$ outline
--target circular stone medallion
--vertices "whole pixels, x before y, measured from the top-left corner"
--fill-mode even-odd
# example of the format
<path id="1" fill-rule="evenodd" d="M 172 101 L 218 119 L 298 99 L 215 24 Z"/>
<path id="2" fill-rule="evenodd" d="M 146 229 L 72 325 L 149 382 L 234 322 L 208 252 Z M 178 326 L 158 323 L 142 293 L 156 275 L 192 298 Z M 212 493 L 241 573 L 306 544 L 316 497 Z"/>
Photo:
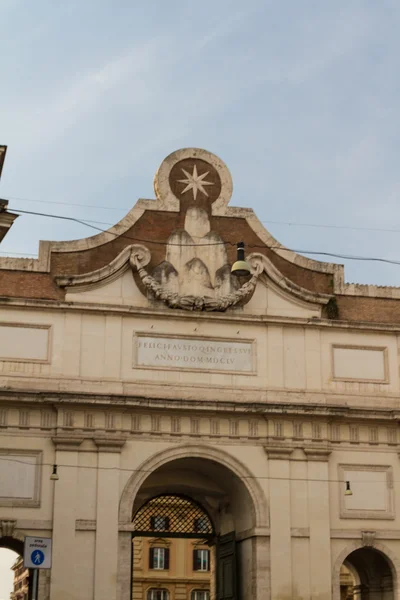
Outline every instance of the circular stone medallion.
<path id="1" fill-rule="evenodd" d="M 170 154 L 162 163 L 155 176 L 154 185 L 157 199 L 162 202 L 167 210 L 184 210 L 191 206 L 195 206 L 204 209 L 210 214 L 212 205 L 212 211 L 219 210 L 227 205 L 232 193 L 232 181 L 229 171 L 224 163 L 216 156 L 208 151 L 196 148 L 185 148 Z"/>
<path id="2" fill-rule="evenodd" d="M 221 181 L 217 171 L 211 164 L 196 158 L 190 158 L 179 161 L 175 164 L 171 170 L 169 177 L 169 182 L 172 193 L 185 205 L 195 205 L 203 208 L 208 207 L 219 197 L 221 190 Z"/>

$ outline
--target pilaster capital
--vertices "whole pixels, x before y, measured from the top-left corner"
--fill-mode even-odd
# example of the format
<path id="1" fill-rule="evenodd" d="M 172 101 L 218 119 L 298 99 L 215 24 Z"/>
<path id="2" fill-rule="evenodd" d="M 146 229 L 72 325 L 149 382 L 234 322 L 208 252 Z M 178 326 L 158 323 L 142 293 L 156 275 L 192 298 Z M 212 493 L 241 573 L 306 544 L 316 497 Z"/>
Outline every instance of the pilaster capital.
<path id="1" fill-rule="evenodd" d="M 53 443 L 58 451 L 77 451 L 82 443 L 84 439 L 83 437 L 60 435 L 61 436 L 56 436 L 52 438 Z"/>
<path id="2" fill-rule="evenodd" d="M 94 438 L 94 442 L 97 447 L 98 452 L 117 453 L 121 453 L 122 449 L 126 442 L 126 439 L 122 438 Z"/>
<path id="3" fill-rule="evenodd" d="M 310 461 L 327 462 L 332 451 L 329 445 L 325 444 L 327 445 L 314 447 L 315 446 L 305 447 L 303 449 L 305 454 L 308 460 Z"/>
<path id="4" fill-rule="evenodd" d="M 264 450 L 268 456 L 269 459 L 276 460 L 289 460 L 294 448 L 283 443 L 271 443 L 265 446 L 264 445 Z"/>

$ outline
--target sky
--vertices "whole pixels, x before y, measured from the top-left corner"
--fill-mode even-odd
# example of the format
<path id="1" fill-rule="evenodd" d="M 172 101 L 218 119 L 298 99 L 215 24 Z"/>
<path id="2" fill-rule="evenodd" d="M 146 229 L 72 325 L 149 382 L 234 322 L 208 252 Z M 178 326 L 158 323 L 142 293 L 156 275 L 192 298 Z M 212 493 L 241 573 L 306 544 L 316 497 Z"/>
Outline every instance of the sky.
<path id="1" fill-rule="evenodd" d="M 0 143 L 9 145 L 0 186 L 0 197 L 10 200 L 9 208 L 63 215 L 113 224 L 120 220 L 140 197 L 153 198 L 153 176 L 164 157 L 180 147 L 199 146 L 221 156 L 233 175 L 234 191 L 231 205 L 253 208 L 261 221 L 279 241 L 291 249 L 400 260 L 400 171 L 398 163 L 400 139 L 399 80 L 400 46 L 400 3 L 396 0 L 337 0 L 333 2 L 286 0 L 203 0 L 200 4 L 179 0 L 139 2 L 128 0 L 70 0 L 61 3 L 50 0 L 0 0 Z M 93 230 L 78 223 L 26 215 L 19 217 L 2 245 L 1 253 L 37 254 L 39 239 L 75 239 L 93 235 Z M 371 261 L 353 261 L 315 256 L 320 259 L 345 264 L 346 281 L 400 286 L 400 266 Z"/>

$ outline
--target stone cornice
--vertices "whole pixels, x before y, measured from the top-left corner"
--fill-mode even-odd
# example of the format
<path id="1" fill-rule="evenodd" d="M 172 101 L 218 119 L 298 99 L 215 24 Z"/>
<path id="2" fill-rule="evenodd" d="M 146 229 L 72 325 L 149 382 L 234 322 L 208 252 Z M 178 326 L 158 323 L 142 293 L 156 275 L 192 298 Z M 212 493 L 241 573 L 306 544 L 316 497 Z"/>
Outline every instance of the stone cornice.
<path id="1" fill-rule="evenodd" d="M 53 444 L 54 444 L 57 450 L 62 451 L 77 451 L 84 440 L 84 437 L 70 436 L 61 435 L 59 436 L 52 437 Z"/>
<path id="2" fill-rule="evenodd" d="M 291 455 L 295 449 L 299 449 L 303 450 L 307 460 L 312 461 L 324 462 L 328 461 L 330 455 L 332 450 L 328 442 L 322 443 L 315 446 L 306 446 L 304 442 L 301 444 L 294 444 L 287 440 L 283 440 L 280 442 L 270 443 L 264 446 L 264 450 L 270 460 L 291 460 Z"/>
<path id="3" fill-rule="evenodd" d="M 139 245 L 131 245 L 126 247 L 118 254 L 116 258 L 107 265 L 94 271 L 78 275 L 62 276 L 55 277 L 56 283 L 60 286 L 69 288 L 74 286 L 78 286 L 78 291 L 103 284 L 107 281 L 109 282 L 116 278 L 129 267 L 132 254 L 140 256 L 142 265 L 145 266 L 150 262 L 150 252 L 146 247 Z"/>
<path id="4" fill-rule="evenodd" d="M 260 253 L 252 253 L 246 259 L 253 268 L 258 266 L 268 278 L 275 283 L 275 285 L 286 293 L 300 300 L 305 303 L 310 303 L 326 305 L 333 296 L 326 294 L 311 291 L 299 286 L 290 280 L 280 272 L 274 264 L 267 257 Z"/>
<path id="5" fill-rule="evenodd" d="M 0 298 L 0 306 L 2 310 L 18 308 L 36 310 L 65 310 L 83 313 L 99 312 L 122 316 L 125 314 L 142 318 L 159 319 L 177 319 L 183 321 L 198 320 L 202 319 L 210 321 L 212 319 L 218 321 L 248 324 L 273 325 L 285 325 L 322 329 L 328 328 L 338 330 L 374 331 L 388 333 L 400 333 L 400 324 L 378 323 L 373 323 L 362 321 L 349 321 L 331 320 L 317 317 L 305 318 L 262 315 L 252 315 L 239 312 L 223 313 L 205 313 L 185 311 L 173 311 L 166 309 L 135 307 L 124 305 L 103 304 L 80 302 L 71 302 L 23 298 Z"/>
<path id="6" fill-rule="evenodd" d="M 330 445 L 326 444 L 327 445 L 315 446 L 305 446 L 303 449 L 306 456 L 309 461 L 326 462 L 329 460 L 329 457 L 332 452 Z"/>
<path id="7" fill-rule="evenodd" d="M 264 446 L 264 451 L 268 456 L 269 460 L 289 460 L 292 453 L 294 449 L 294 447 L 284 442 L 279 443 L 270 443 Z"/>
<path id="8" fill-rule="evenodd" d="M 32 404 L 47 405 L 52 408 L 58 405 L 62 401 L 63 405 L 69 404 L 78 407 L 113 407 L 118 410 L 133 408 L 139 408 L 149 410 L 195 410 L 203 412 L 217 412 L 225 414 L 234 413 L 265 416 L 274 415 L 286 418 L 301 416 L 305 418 L 320 417 L 337 421 L 353 419 L 360 421 L 364 420 L 379 421 L 383 423 L 392 423 L 400 420 L 400 411 L 396 408 L 389 407 L 385 408 L 344 406 L 339 403 L 352 401 L 348 394 L 341 396 L 335 393 L 334 396 L 338 401 L 338 405 L 321 401 L 321 394 L 318 394 L 319 403 L 310 402 L 305 405 L 305 398 L 313 398 L 311 391 L 303 392 L 299 401 L 299 392 L 295 391 L 291 393 L 285 390 L 282 397 L 278 391 L 274 391 L 275 401 L 254 401 L 250 402 L 238 401 L 209 400 L 203 399 L 200 405 L 198 399 L 160 398 L 135 394 L 128 395 L 112 394 L 107 393 L 103 394 L 86 392 L 46 391 L 41 390 L 35 391 L 23 389 L 1 389 L 0 394 L 0 403 L 22 406 L 28 406 Z M 292 394 L 297 400 L 293 402 L 289 401 Z M 325 400 L 329 400 L 329 394 L 323 394 Z M 145 382 L 138 382 L 142 389 Z M 393 395 L 393 399 L 397 400 L 399 395 Z M 68 434 L 58 437 L 69 438 Z M 218 387 L 214 392 L 218 395 Z M 247 389 L 243 391 L 254 391 Z"/>
<path id="9" fill-rule="evenodd" d="M 126 442 L 126 438 L 94 438 L 93 440 L 99 452 L 114 453 L 121 453 L 122 449 Z"/>

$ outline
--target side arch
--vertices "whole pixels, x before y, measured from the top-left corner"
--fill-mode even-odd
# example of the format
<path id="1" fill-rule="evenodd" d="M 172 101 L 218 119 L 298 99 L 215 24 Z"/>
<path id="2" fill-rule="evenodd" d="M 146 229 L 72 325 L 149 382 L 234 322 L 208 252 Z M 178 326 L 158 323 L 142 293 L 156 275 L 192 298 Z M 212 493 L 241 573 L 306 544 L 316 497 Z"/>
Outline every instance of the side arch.
<path id="1" fill-rule="evenodd" d="M 23 558 L 24 548 L 24 536 L 19 532 L 15 531 L 10 535 L 6 535 L 0 536 L 0 548 L 4 548 L 12 551 L 18 554 Z M 33 572 L 30 568 L 29 573 L 29 587 L 28 591 L 30 600 L 32 596 Z"/>
<path id="2" fill-rule="evenodd" d="M 332 569 L 332 600 L 340 600 L 340 570 L 341 566 L 346 560 L 349 555 L 353 552 L 360 549 L 366 548 L 365 544 L 361 543 L 361 541 L 355 541 L 344 547 L 337 557 Z M 400 600 L 399 580 L 400 568 L 400 561 L 397 555 L 390 548 L 378 541 L 374 541 L 373 545 L 370 546 L 371 549 L 380 552 L 386 560 L 390 568 L 392 574 L 393 580 L 394 596 L 395 600 Z"/>
<path id="3" fill-rule="evenodd" d="M 223 450 L 196 444 L 185 444 L 161 451 L 144 461 L 139 468 L 129 479 L 122 493 L 119 508 L 119 521 L 123 523 L 131 522 L 134 503 L 137 493 L 148 476 L 158 468 L 172 461 L 183 458 L 201 458 L 215 462 L 228 469 L 241 480 L 252 500 L 254 515 L 254 527 L 268 527 L 269 523 L 266 497 L 255 477 L 243 463 Z"/>

